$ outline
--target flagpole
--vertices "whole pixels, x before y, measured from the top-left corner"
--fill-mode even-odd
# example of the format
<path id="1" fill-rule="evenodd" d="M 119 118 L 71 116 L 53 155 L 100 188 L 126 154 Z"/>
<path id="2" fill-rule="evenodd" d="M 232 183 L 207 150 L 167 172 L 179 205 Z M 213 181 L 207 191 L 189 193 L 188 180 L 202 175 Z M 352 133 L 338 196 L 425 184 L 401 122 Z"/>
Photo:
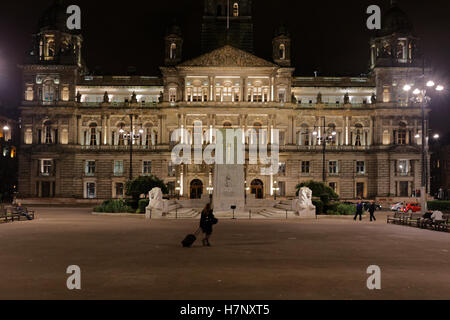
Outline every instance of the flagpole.
<path id="1" fill-rule="evenodd" d="M 228 8 L 227 9 L 227 30 L 229 30 L 230 24 L 230 1 L 228 0 L 227 3 Z"/>

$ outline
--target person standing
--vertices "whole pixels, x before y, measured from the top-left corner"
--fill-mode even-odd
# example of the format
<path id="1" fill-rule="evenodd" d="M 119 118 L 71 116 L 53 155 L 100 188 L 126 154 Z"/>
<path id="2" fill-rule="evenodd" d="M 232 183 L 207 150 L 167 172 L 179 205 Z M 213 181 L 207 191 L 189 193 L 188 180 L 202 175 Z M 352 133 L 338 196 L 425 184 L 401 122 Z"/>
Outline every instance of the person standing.
<path id="1" fill-rule="evenodd" d="M 375 201 L 372 201 L 371 205 L 369 207 L 370 219 L 371 223 L 372 221 L 376 221 L 376 219 L 374 215 L 374 214 L 376 210 L 376 206 Z"/>
<path id="2" fill-rule="evenodd" d="M 217 223 L 218 220 L 214 217 L 212 208 L 210 203 L 208 203 L 203 210 L 201 214 L 200 225 L 200 227 L 204 234 L 205 235 L 203 241 L 203 246 L 206 246 L 210 247 L 211 245 L 209 241 L 209 239 L 212 233 L 213 229 L 213 225 Z"/>
<path id="3" fill-rule="evenodd" d="M 362 221 L 363 207 L 362 203 L 361 202 L 357 202 L 359 203 L 356 206 L 356 213 L 354 219 L 354 221 L 356 221 L 359 214 L 359 220 Z"/>

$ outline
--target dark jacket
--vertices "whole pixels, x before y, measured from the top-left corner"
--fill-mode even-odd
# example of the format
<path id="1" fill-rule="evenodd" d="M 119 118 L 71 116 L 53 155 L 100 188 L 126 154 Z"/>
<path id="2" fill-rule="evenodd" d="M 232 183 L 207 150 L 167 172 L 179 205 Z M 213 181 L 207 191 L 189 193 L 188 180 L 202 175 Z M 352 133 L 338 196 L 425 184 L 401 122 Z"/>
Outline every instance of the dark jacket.
<path id="1" fill-rule="evenodd" d="M 357 203 L 356 210 L 356 214 L 358 215 L 362 215 L 363 213 L 363 206 L 360 202 L 358 205 Z"/>
<path id="2" fill-rule="evenodd" d="M 373 202 L 369 207 L 369 211 L 371 215 L 372 214 L 373 215 L 376 210 L 376 206 Z"/>
<path id="3" fill-rule="evenodd" d="M 215 219 L 214 215 L 213 214 L 213 210 L 210 210 L 208 215 L 204 212 L 203 211 L 201 216 L 200 223 L 200 227 L 204 233 L 209 234 L 213 233 L 212 232 L 212 227 L 214 223 Z"/>

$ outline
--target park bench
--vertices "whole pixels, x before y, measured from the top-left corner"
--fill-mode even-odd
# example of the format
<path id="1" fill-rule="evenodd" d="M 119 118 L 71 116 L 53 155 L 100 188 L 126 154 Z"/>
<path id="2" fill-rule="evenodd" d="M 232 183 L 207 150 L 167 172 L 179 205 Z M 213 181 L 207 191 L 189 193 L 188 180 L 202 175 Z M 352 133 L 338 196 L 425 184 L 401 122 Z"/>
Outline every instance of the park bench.
<path id="1" fill-rule="evenodd" d="M 407 223 L 409 226 L 413 226 L 418 227 L 420 226 L 420 222 L 422 218 L 422 213 L 412 213 L 410 217 L 408 218 Z"/>
<path id="2" fill-rule="evenodd" d="M 449 216 L 448 214 L 444 214 L 443 216 L 443 220 L 437 221 L 433 221 L 431 224 L 434 230 L 439 231 L 448 231 L 449 221 Z"/>
<path id="3" fill-rule="evenodd" d="M 396 212 L 395 211 L 394 216 L 387 216 L 387 223 L 401 223 L 401 222 L 403 218 L 403 213 L 399 212 Z"/>
<path id="4" fill-rule="evenodd" d="M 7 210 L 5 209 L 0 209 L 0 221 L 2 221 L 7 222 L 8 220 Z"/>
<path id="5" fill-rule="evenodd" d="M 7 211 L 7 221 L 9 220 L 14 222 L 15 221 L 20 221 L 21 217 L 21 215 L 19 211 L 14 208 L 9 208 Z"/>

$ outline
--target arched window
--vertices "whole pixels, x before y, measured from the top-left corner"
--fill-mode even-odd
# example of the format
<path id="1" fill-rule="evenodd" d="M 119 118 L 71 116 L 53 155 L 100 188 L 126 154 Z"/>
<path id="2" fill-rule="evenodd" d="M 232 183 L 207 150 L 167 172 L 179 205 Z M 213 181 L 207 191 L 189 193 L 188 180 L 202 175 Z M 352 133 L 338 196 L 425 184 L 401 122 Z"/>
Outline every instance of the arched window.
<path id="1" fill-rule="evenodd" d="M 176 50 L 177 48 L 176 43 L 172 43 L 170 47 L 170 59 L 176 59 Z"/>
<path id="2" fill-rule="evenodd" d="M 238 17 L 239 15 L 239 5 L 236 1 L 236 3 L 234 3 L 233 8 L 233 15 L 234 17 Z"/>
<path id="3" fill-rule="evenodd" d="M 328 130 L 327 134 L 329 135 L 328 137 L 329 139 L 328 144 L 333 146 L 336 145 L 337 135 L 336 129 L 336 125 L 334 123 L 330 123 L 328 126 Z"/>
<path id="4" fill-rule="evenodd" d="M 53 135 L 51 126 L 51 122 L 48 121 L 44 123 L 45 144 L 52 144 L 53 142 Z"/>
<path id="5" fill-rule="evenodd" d="M 388 130 L 384 130 L 383 135 L 383 145 L 388 145 L 392 142 L 390 142 L 391 138 L 390 133 Z"/>
<path id="6" fill-rule="evenodd" d="M 97 125 L 98 124 L 94 123 L 89 126 L 89 136 L 90 138 L 89 145 L 94 146 L 98 145 L 97 144 Z"/>
<path id="7" fill-rule="evenodd" d="M 399 129 L 397 133 L 397 144 L 401 145 L 405 145 L 407 142 L 407 124 L 404 122 L 400 122 L 399 125 Z"/>
<path id="8" fill-rule="evenodd" d="M 300 145 L 306 146 L 310 146 L 311 145 L 309 128 L 307 124 L 302 124 L 300 134 Z"/>
<path id="9" fill-rule="evenodd" d="M 286 48 L 284 44 L 280 44 L 279 49 L 279 57 L 281 60 L 285 60 L 286 58 Z"/>
<path id="10" fill-rule="evenodd" d="M 362 142 L 362 136 L 363 126 L 360 124 L 358 124 L 354 127 L 356 128 L 355 135 L 355 146 L 360 146 L 362 145 L 361 140 Z"/>
<path id="11" fill-rule="evenodd" d="M 231 128 L 232 127 L 232 123 L 230 122 L 224 122 L 223 125 L 224 128 Z"/>
<path id="12" fill-rule="evenodd" d="M 53 84 L 54 84 L 53 81 L 49 80 L 51 81 L 46 81 L 43 86 L 43 101 L 46 102 L 53 102 L 55 99 L 55 90 Z"/>

